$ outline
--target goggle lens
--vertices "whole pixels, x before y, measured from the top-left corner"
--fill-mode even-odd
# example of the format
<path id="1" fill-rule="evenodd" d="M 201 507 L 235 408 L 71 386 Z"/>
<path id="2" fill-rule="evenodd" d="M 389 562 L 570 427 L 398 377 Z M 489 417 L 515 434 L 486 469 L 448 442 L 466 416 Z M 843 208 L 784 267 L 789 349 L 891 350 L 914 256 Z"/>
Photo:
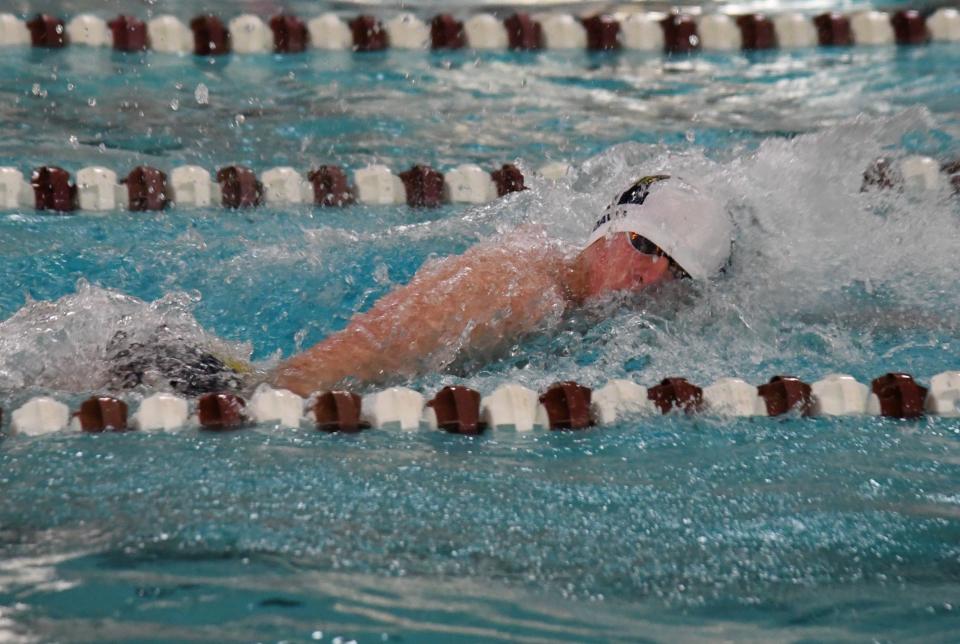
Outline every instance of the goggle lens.
<path id="1" fill-rule="evenodd" d="M 663 256 L 665 255 L 664 251 L 658 246 L 646 238 L 636 233 L 632 232 L 628 234 L 632 246 L 638 251 L 646 255 Z"/>

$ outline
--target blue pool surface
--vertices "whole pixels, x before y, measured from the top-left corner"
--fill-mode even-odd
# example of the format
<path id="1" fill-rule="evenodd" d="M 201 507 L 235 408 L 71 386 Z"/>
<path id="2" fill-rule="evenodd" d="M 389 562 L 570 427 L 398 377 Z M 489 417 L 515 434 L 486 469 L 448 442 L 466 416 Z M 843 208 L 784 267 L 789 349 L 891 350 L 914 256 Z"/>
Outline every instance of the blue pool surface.
<path id="1" fill-rule="evenodd" d="M 353 170 L 375 161 L 400 170 L 422 161 L 444 170 L 460 163 L 520 163 L 531 189 L 484 206 L 219 209 L 56 216 L 27 209 L 0 212 L 0 400 L 7 413 L 38 393 L 75 404 L 102 387 L 104 346 L 118 327 L 148 330 L 165 323 L 191 339 L 251 358 L 265 368 L 337 330 L 428 261 L 503 236 L 543 235 L 576 252 L 600 208 L 637 176 L 665 170 L 694 180 L 730 208 L 737 228 L 733 263 L 725 276 L 707 285 L 680 285 L 654 297 L 579 310 L 487 360 L 443 362 L 406 384 L 427 393 L 457 382 L 488 392 L 508 381 L 539 389 L 567 377 L 597 388 L 615 376 L 648 385 L 675 374 L 704 385 L 726 375 L 760 383 L 781 372 L 812 381 L 836 371 L 867 381 L 888 371 L 909 371 L 925 384 L 937 372 L 960 368 L 960 291 L 956 279 L 960 202 L 947 192 L 860 193 L 861 170 L 879 154 L 960 158 L 960 45 L 671 57 L 638 54 L 310 53 L 298 56 L 235 56 L 223 61 L 81 49 L 0 51 L 0 165 L 108 166 L 123 174 L 137 164 L 308 168 L 332 161 Z M 957 641 L 960 594 L 960 420 L 742 419 L 636 416 L 586 433 L 496 431 L 472 438 L 433 432 L 372 431 L 345 437 L 262 425 L 222 436 L 197 432 L 12 437 L 5 417 L 0 444 L 0 641 L 289 641 L 356 642 L 605 641 Z M 547 181 L 533 171 L 553 160 L 572 164 L 567 177 Z M 168 8 L 185 18 L 184 2 Z"/>

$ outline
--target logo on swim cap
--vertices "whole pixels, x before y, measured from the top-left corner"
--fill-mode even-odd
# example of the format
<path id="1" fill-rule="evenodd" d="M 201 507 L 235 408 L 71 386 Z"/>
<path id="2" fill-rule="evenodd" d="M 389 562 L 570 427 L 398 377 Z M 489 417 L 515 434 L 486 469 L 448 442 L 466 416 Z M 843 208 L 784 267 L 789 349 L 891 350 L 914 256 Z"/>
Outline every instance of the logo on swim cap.
<path id="1" fill-rule="evenodd" d="M 622 194 L 617 202 L 617 205 L 631 204 L 642 205 L 649 194 L 649 187 L 653 184 L 657 182 L 669 179 L 671 175 L 654 175 L 643 177 L 637 181 L 626 191 Z"/>
<path id="2" fill-rule="evenodd" d="M 670 179 L 670 175 L 661 174 L 648 176 L 643 177 L 635 182 L 632 186 L 622 193 L 615 205 L 619 206 L 625 204 L 642 205 L 649 195 L 649 189 L 652 184 Z M 596 221 L 593 231 L 595 231 L 604 224 L 611 220 L 615 216 L 625 216 L 626 212 L 611 212 L 609 208 L 602 217 Z"/>

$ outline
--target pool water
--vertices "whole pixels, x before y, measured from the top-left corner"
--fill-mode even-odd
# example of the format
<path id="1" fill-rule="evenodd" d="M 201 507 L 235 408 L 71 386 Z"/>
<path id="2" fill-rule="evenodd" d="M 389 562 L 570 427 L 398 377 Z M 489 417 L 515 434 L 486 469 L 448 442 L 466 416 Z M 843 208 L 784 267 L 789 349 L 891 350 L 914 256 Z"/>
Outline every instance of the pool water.
<path id="1" fill-rule="evenodd" d="M 0 52 L 0 165 L 108 166 L 123 174 L 141 162 L 167 170 L 179 164 L 310 167 L 331 161 L 353 169 L 378 161 L 399 171 L 421 161 L 444 170 L 460 163 L 520 163 L 531 189 L 482 206 L 313 208 L 309 206 L 59 216 L 26 210 L 0 212 L 0 406 L 8 411 L 41 392 L 75 404 L 104 383 L 103 349 L 117 328 L 148 330 L 165 323 L 193 341 L 220 347 L 268 366 L 340 328 L 428 260 L 499 239 L 553 240 L 574 252 L 611 196 L 641 175 L 664 171 L 690 178 L 728 204 L 736 224 L 735 256 L 725 277 L 706 285 L 682 284 L 653 297 L 578 310 L 486 360 L 438 360 L 424 376 L 400 382 L 426 392 L 458 382 L 487 392 L 508 381 L 538 389 L 568 377 L 595 388 L 617 376 L 648 385 L 673 374 L 704 385 L 726 375 L 757 383 L 786 372 L 811 382 L 834 371 L 866 380 L 896 369 L 920 379 L 960 366 L 960 290 L 956 278 L 960 201 L 946 192 L 860 192 L 862 170 L 879 154 L 960 157 L 960 46 L 934 45 L 670 58 L 639 54 L 310 53 L 296 56 L 236 56 L 223 61 L 85 50 Z M 217 641 L 950 641 L 960 626 L 960 422 L 954 419 L 737 419 L 635 416 L 588 432 L 521 434 L 504 430 L 473 438 L 426 432 L 373 431 L 347 437 L 263 426 L 223 436 L 183 432 L 4 437 L 0 445 L 0 640 Z M 572 164 L 571 173 L 556 181 L 535 176 L 535 169 L 552 160 Z"/>

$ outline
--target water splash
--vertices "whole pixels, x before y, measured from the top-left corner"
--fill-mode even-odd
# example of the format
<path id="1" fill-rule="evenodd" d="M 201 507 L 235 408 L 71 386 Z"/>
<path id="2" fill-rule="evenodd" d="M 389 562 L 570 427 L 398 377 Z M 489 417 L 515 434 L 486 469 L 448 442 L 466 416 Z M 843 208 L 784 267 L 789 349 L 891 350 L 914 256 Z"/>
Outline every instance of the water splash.
<path id="1" fill-rule="evenodd" d="M 198 296 L 180 292 L 170 293 L 150 303 L 114 290 L 98 287 L 80 280 L 74 293 L 53 301 L 31 301 L 15 314 L 0 324 L 0 390 L 11 391 L 27 388 L 35 388 L 67 391 L 89 391 L 115 382 L 116 354 L 136 343 L 153 343 L 160 339 L 176 340 L 188 345 L 240 360 L 250 359 L 250 346 L 226 342 L 205 331 L 190 313 Z"/>
<path id="2" fill-rule="evenodd" d="M 131 342 L 149 342 L 158 329 L 220 355 L 250 357 L 250 345 L 239 349 L 203 330 L 191 312 L 197 307 L 241 319 L 269 303 L 281 311 L 291 339 L 315 341 L 342 325 L 353 312 L 366 309 L 394 284 L 407 281 L 412 270 L 433 256 L 462 251 L 472 243 L 555 244 L 570 256 L 580 248 L 596 216 L 614 194 L 643 174 L 666 171 L 684 177 L 727 204 L 737 224 L 733 261 L 726 275 L 704 285 L 684 284 L 658 294 L 545 321 L 536 334 L 519 339 L 495 354 L 471 355 L 450 345 L 423 362 L 425 375 L 402 380 L 423 388 L 459 379 L 487 391 L 507 378 L 540 388 L 559 378 L 575 377 L 595 386 L 614 376 L 630 376 L 647 384 L 667 375 L 682 374 L 705 383 L 728 374 L 760 381 L 781 370 L 812 379 L 836 370 L 871 378 L 878 370 L 917 368 L 923 376 L 950 367 L 950 348 L 957 338 L 958 296 L 951 266 L 959 240 L 956 200 L 945 192 L 860 192 L 862 171 L 878 154 L 899 150 L 902 140 L 930 130 L 929 113 L 916 108 L 885 119 L 859 117 L 817 134 L 768 139 L 754 151 L 717 160 L 699 150 L 635 144 L 618 145 L 589 160 L 561 180 L 532 179 L 530 190 L 482 206 L 452 209 L 438 219 L 416 220 L 378 209 L 312 226 L 312 217 L 298 221 L 293 229 L 276 229 L 268 217 L 255 228 L 226 219 L 203 236 L 204 244 L 174 249 L 161 239 L 138 262 L 147 271 L 154 252 L 171 271 L 163 276 L 167 295 L 152 303 L 84 283 L 58 302 L 32 302 L 0 326 L 0 390 L 35 386 L 74 391 L 109 385 L 108 347 L 118 331 L 133 331 Z M 233 334 L 257 346 L 261 355 L 294 348 L 277 344 L 276 317 L 266 310 L 260 323 Z M 187 277 L 200 274 L 199 287 L 188 286 Z M 181 292 L 200 287 L 204 299 Z M 203 257 L 178 258 L 181 252 L 202 253 Z M 524 279 L 523 271 L 513 271 L 516 286 Z M 414 249 L 421 259 L 408 260 Z"/>

